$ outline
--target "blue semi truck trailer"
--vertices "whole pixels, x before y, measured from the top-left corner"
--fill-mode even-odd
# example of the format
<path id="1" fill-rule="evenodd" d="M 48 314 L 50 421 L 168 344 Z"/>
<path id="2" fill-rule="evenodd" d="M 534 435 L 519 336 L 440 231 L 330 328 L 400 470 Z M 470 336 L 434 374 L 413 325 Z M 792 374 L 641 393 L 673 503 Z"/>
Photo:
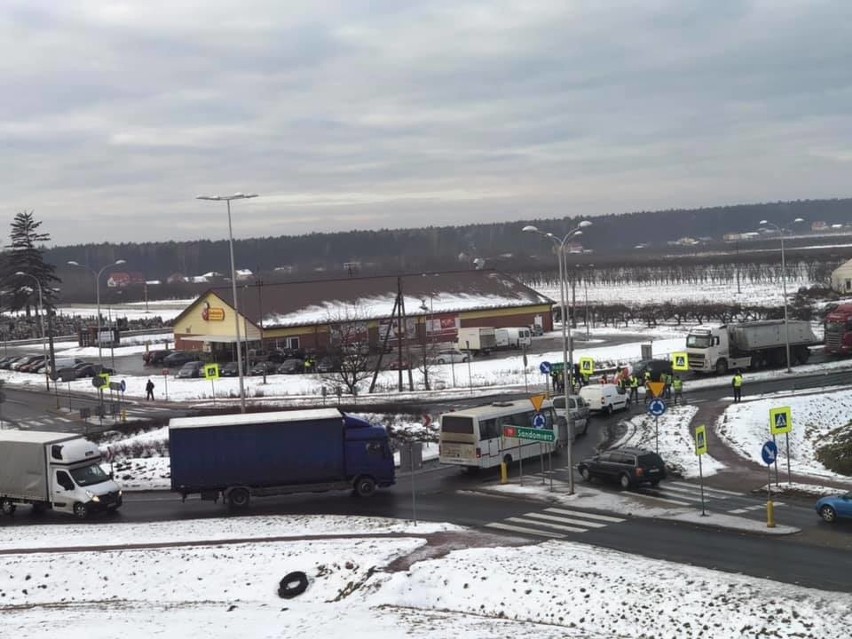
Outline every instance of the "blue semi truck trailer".
<path id="1" fill-rule="evenodd" d="M 395 484 L 394 463 L 386 430 L 332 408 L 306 410 L 205 416 L 171 419 L 169 425 L 169 440 L 172 490 L 184 496 L 199 494 L 202 499 L 216 500 L 220 498 L 233 509 L 247 508 L 252 498 L 300 492 L 320 492 L 329 490 L 350 489 L 361 497 L 371 496 L 378 487 L 386 487 Z"/>

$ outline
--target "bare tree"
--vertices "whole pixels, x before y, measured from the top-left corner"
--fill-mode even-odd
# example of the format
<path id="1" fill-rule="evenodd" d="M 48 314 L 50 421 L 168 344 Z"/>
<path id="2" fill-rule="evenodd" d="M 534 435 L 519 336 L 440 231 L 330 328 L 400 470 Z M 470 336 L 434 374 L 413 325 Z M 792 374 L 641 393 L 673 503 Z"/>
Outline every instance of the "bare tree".
<path id="1" fill-rule="evenodd" d="M 335 316 L 329 316 L 328 323 L 330 335 L 329 354 L 335 365 L 335 371 L 324 376 L 330 382 L 342 384 L 350 394 L 356 395 L 359 383 L 371 376 L 369 334 L 366 318 L 353 306 L 346 306 Z"/>

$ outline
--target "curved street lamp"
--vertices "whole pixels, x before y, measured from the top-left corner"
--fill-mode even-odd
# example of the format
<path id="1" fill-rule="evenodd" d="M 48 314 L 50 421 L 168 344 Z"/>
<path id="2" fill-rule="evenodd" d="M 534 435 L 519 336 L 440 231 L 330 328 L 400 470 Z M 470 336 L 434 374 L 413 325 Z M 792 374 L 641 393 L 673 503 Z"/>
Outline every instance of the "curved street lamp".
<path id="1" fill-rule="evenodd" d="M 231 275 L 235 325 L 235 332 L 240 398 L 240 409 L 242 413 L 246 413 L 246 398 L 245 393 L 243 363 L 242 364 L 240 321 L 238 306 L 233 238 L 230 201 L 235 200 L 255 198 L 258 194 L 250 194 L 236 193 L 229 196 L 214 195 L 210 196 L 200 195 L 195 199 L 213 201 L 226 201 L 227 207 Z"/>
<path id="2" fill-rule="evenodd" d="M 572 449 L 573 441 L 573 417 L 571 413 L 569 396 L 572 385 L 573 367 L 573 344 L 571 338 L 571 328 L 567 310 L 567 284 L 565 280 L 567 275 L 567 265 L 565 251 L 568 240 L 583 233 L 582 229 L 592 225 L 592 221 L 584 220 L 564 235 L 561 239 L 552 233 L 539 230 L 536 226 L 530 225 L 523 227 L 522 231 L 538 234 L 549 239 L 556 246 L 559 266 L 560 293 L 563 351 L 563 374 L 565 409 L 565 416 L 568 428 L 567 457 L 567 462 L 569 470 L 569 494 L 574 494 L 573 457 Z"/>
<path id="3" fill-rule="evenodd" d="M 47 355 L 46 342 L 46 336 L 44 318 L 45 309 L 44 308 L 41 282 L 36 276 L 22 271 L 16 271 L 15 276 L 27 277 L 33 279 L 37 285 L 39 304 L 39 315 L 43 353 L 45 368 L 46 387 L 49 392 L 50 389 L 49 364 Z"/>
<path id="4" fill-rule="evenodd" d="M 127 262 L 123 259 L 119 259 L 114 262 L 106 265 L 97 271 L 90 266 L 81 264 L 76 261 L 68 261 L 67 264 L 73 266 L 83 268 L 89 271 L 94 275 L 96 284 L 97 327 L 98 358 L 101 369 L 103 368 L 102 356 L 101 333 L 100 289 L 100 276 L 105 270 L 114 266 L 122 265 Z"/>
<path id="5" fill-rule="evenodd" d="M 784 234 L 790 231 L 764 219 L 759 222 L 760 227 L 775 229 L 779 234 L 781 245 L 782 273 L 783 306 L 784 310 L 785 345 L 786 349 L 786 372 L 791 373 L 790 341 L 789 336 L 788 309 L 786 279 L 787 279 L 784 238 Z M 805 222 L 803 218 L 797 217 L 792 222 L 793 224 Z"/>

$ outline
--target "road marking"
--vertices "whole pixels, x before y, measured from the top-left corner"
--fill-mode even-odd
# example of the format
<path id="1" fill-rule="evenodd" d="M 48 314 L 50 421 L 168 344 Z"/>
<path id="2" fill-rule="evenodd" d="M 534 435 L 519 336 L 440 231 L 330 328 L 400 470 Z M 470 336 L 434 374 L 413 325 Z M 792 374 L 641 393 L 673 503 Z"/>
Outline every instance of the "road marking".
<path id="1" fill-rule="evenodd" d="M 606 527 L 607 523 L 585 521 L 571 517 L 563 517 L 541 513 L 528 513 L 523 516 L 538 519 L 542 519 L 551 521 L 582 525 L 587 527 L 596 528 Z"/>
<path id="2" fill-rule="evenodd" d="M 519 524 L 530 524 L 536 526 L 541 526 L 569 532 L 579 533 L 586 532 L 588 528 L 581 528 L 562 524 L 558 524 L 541 521 L 532 521 L 525 519 L 522 517 L 510 517 L 504 520 Z"/>
<path id="3" fill-rule="evenodd" d="M 559 514 L 571 515 L 583 517 L 585 518 L 613 523 L 617 523 L 625 521 L 625 519 L 621 518 L 591 513 L 567 510 L 559 508 L 547 508 L 544 512 L 551 512 Z"/>
<path id="4" fill-rule="evenodd" d="M 658 491 L 664 495 L 668 494 L 674 497 L 684 497 L 694 499 L 700 499 L 700 486 L 687 487 L 681 486 L 674 486 L 667 484 L 650 490 Z M 738 497 L 747 497 L 743 494 L 736 494 L 725 491 L 719 492 L 714 489 L 704 488 L 705 499 L 707 497 L 721 499 L 726 499 L 735 495 Z"/>
<path id="5" fill-rule="evenodd" d="M 732 496 L 740 496 L 738 497 L 747 496 L 743 493 L 736 492 L 713 488 L 705 488 L 705 492 L 709 490 L 717 493 Z M 667 482 L 667 485 L 671 485 L 685 487 L 700 488 L 697 485 L 685 482 L 673 481 L 675 482 Z"/>
<path id="6" fill-rule="evenodd" d="M 642 493 L 637 493 L 636 496 L 652 499 L 663 502 L 681 506 L 692 506 L 696 502 L 679 500 L 656 496 L 657 495 Z"/>
<path id="7" fill-rule="evenodd" d="M 486 527 L 493 528 L 526 534 L 535 535 L 551 538 L 564 538 L 565 535 L 538 530 L 496 522 L 492 523 L 485 524 Z"/>

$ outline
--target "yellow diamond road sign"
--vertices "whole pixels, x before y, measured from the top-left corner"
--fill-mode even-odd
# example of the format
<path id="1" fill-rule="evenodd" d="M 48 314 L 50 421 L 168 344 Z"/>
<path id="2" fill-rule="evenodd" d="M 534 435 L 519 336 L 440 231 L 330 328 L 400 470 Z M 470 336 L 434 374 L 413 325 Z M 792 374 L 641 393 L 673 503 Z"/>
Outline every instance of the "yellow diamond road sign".
<path id="1" fill-rule="evenodd" d="M 592 375 L 594 372 L 594 359 L 590 357 L 581 357 L 579 361 L 581 373 L 585 375 Z"/>
<path id="2" fill-rule="evenodd" d="M 695 430 L 695 451 L 698 456 L 706 454 L 707 452 L 706 425 L 698 425 Z"/>
<path id="3" fill-rule="evenodd" d="M 219 378 L 219 365 L 215 363 L 213 364 L 206 364 L 204 367 L 204 373 L 205 379 L 215 380 Z"/>
<path id="4" fill-rule="evenodd" d="M 778 408 L 770 409 L 770 431 L 772 435 L 784 434 L 792 431 L 792 416 L 790 407 L 780 407 Z"/>
<path id="5" fill-rule="evenodd" d="M 688 354 L 685 352 L 677 352 L 671 354 L 672 368 L 675 371 L 689 371 Z"/>

